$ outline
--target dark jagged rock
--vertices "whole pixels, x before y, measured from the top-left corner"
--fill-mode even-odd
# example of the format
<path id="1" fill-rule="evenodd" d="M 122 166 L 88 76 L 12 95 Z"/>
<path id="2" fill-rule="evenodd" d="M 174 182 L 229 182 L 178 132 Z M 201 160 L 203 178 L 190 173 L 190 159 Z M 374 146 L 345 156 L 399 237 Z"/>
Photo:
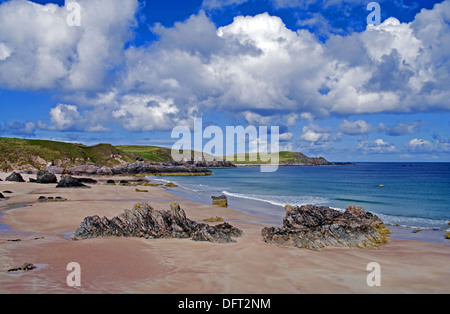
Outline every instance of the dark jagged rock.
<path id="1" fill-rule="evenodd" d="M 201 167 L 196 167 L 195 165 L 185 164 L 176 164 L 178 163 L 167 164 L 161 163 L 155 164 L 143 162 L 138 162 L 121 166 L 117 166 L 111 169 L 114 175 L 125 175 L 148 174 L 171 173 L 201 174 L 199 173 L 212 174 L 211 171 Z"/>
<path id="2" fill-rule="evenodd" d="M 286 205 L 286 215 L 283 221 L 283 227 L 279 228 L 272 227 L 263 229 L 262 234 L 263 240 L 267 243 L 277 245 L 283 245 L 314 250 L 329 246 L 336 247 L 377 248 L 388 242 L 387 236 L 390 232 L 379 218 L 370 213 L 366 212 L 359 206 L 350 206 L 344 213 L 322 206 L 307 205 L 299 207 L 294 207 Z"/>
<path id="3" fill-rule="evenodd" d="M 29 182 L 32 183 L 36 183 L 37 181 L 37 180 L 33 178 L 29 178 Z"/>
<path id="4" fill-rule="evenodd" d="M 90 178 L 77 178 L 79 182 L 87 184 L 97 184 L 98 182 L 97 180 Z"/>
<path id="5" fill-rule="evenodd" d="M 212 203 L 213 205 L 217 205 L 223 207 L 228 207 L 228 201 L 226 196 L 224 195 L 216 197 L 217 196 L 212 196 Z"/>
<path id="6" fill-rule="evenodd" d="M 91 188 L 82 183 L 77 179 L 70 176 L 63 176 L 56 187 L 57 188 Z"/>
<path id="7" fill-rule="evenodd" d="M 116 185 L 116 182 L 113 180 L 107 180 L 106 184 L 111 185 Z"/>
<path id="8" fill-rule="evenodd" d="M 25 181 L 21 175 L 22 174 L 16 173 L 18 172 L 14 172 L 6 178 L 5 181 L 14 182 L 25 182 Z"/>
<path id="9" fill-rule="evenodd" d="M 73 240 L 87 239 L 99 237 L 139 237 L 156 239 L 159 238 L 191 238 L 195 241 L 206 241 L 218 243 L 230 243 L 235 242 L 232 237 L 242 237 L 244 232 L 226 223 L 216 226 L 198 223 L 186 218 L 186 214 L 177 203 L 171 203 L 171 211 L 159 211 L 154 209 L 147 203 L 137 203 L 132 210 L 128 210 L 111 220 L 104 217 L 94 216 L 85 218 L 73 236 Z"/>
<path id="10" fill-rule="evenodd" d="M 1 192 L 0 195 L 0 199 L 5 199 L 5 197 Z"/>
<path id="11" fill-rule="evenodd" d="M 9 269 L 8 272 L 15 272 L 22 271 L 27 272 L 33 270 L 37 268 L 36 266 L 30 263 L 26 263 L 22 266 L 17 268 Z"/>
<path id="12" fill-rule="evenodd" d="M 43 184 L 53 184 L 57 183 L 57 180 L 56 175 L 50 172 L 43 170 L 45 171 L 38 171 L 37 176 L 36 183 Z"/>

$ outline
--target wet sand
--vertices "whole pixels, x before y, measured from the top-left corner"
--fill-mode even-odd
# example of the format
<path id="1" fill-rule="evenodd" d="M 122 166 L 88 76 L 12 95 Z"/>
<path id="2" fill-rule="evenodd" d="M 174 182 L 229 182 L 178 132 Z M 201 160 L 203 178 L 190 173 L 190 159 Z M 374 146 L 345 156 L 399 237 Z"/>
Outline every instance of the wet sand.
<path id="1" fill-rule="evenodd" d="M 97 185 L 90 185 L 91 189 L 56 189 L 54 185 L 0 182 L 0 191 L 9 190 L 15 193 L 6 195 L 9 199 L 0 202 L 0 293 L 126 293 L 191 294 L 262 294 L 341 293 L 450 293 L 450 245 L 445 243 L 391 239 L 389 244 L 377 250 L 331 248 L 315 251 L 286 247 L 271 246 L 263 242 L 260 235 L 262 228 L 272 223 L 263 224 L 264 218 L 252 216 L 230 208 L 226 209 L 206 204 L 192 202 L 189 198 L 172 194 L 168 188 L 158 187 L 137 187 L 150 192 L 140 193 L 135 191 L 136 187 L 104 185 L 108 178 L 104 177 Z M 175 239 L 148 240 L 133 238 L 106 238 L 78 241 L 73 241 L 69 238 L 86 216 L 97 215 L 112 218 L 141 201 L 148 201 L 155 209 L 168 210 L 171 202 L 178 201 L 189 219 L 200 221 L 213 216 L 221 216 L 228 222 L 244 231 L 245 236 L 233 244 L 217 244 Z M 70 272 L 66 268 L 71 261 L 81 265 L 81 287 L 76 288 L 68 287 L 66 279 Z M 369 287 L 365 281 L 370 272 L 366 268 L 372 261 L 381 265 L 381 287 Z M 8 269 L 19 267 L 28 261 L 38 267 L 34 271 L 7 273 Z M 67 198 L 66 202 L 37 202 L 40 195 Z M 4 179 L 8 174 L 0 174 L 0 178 Z M 122 177 L 115 180 L 128 179 Z"/>

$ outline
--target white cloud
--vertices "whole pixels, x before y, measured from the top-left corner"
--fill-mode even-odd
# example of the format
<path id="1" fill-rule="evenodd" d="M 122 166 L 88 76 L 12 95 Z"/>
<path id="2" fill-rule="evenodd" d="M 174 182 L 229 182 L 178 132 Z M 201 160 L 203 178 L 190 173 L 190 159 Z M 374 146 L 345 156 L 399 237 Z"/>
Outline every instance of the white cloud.
<path id="1" fill-rule="evenodd" d="M 113 111 L 113 116 L 122 121 L 121 123 L 124 128 L 131 131 L 171 130 L 176 125 L 178 109 L 174 104 L 172 99 L 164 99 L 157 97 L 146 95 L 128 95 L 124 97 L 119 109 Z"/>
<path id="2" fill-rule="evenodd" d="M 386 132 L 387 135 L 394 136 L 400 136 L 409 134 L 413 134 L 419 130 L 419 129 L 423 124 L 424 123 L 418 121 L 416 122 L 408 123 L 404 122 L 400 122 L 395 125 L 391 126 L 388 126 L 383 123 L 379 123 L 379 131 Z"/>
<path id="3" fill-rule="evenodd" d="M 203 11 L 171 27 L 156 25 L 151 29 L 160 37 L 157 41 L 138 47 L 131 46 L 125 50 L 124 45 L 132 34 L 138 4 L 137 0 L 123 1 L 117 0 L 79 1 L 83 10 L 81 27 L 67 27 L 65 8 L 50 4 L 44 6 L 26 1 L 13 0 L 0 4 L 0 88 L 20 89 L 52 89 L 61 93 L 65 103 L 75 105 L 84 123 L 82 130 L 106 130 L 105 125 L 112 122 L 131 130 L 165 130 L 211 111 L 234 114 L 241 113 L 251 123 L 285 121 L 285 125 L 292 126 L 300 119 L 312 120 L 337 115 L 431 111 L 436 109 L 450 110 L 448 82 L 450 78 L 450 0 L 437 5 L 431 10 L 422 10 L 411 23 L 400 23 L 393 18 L 376 27 L 369 27 L 366 31 L 345 36 L 333 36 L 325 43 L 318 41 L 315 35 L 306 30 L 295 31 L 288 29 L 281 18 L 266 13 L 255 16 L 237 16 L 231 24 L 218 28 Z M 335 138 L 327 131 L 310 126 L 304 129 L 301 140 L 307 143 L 328 143 Z M 343 131 L 354 134 L 366 134 L 370 128 L 368 123 L 347 121 L 342 124 Z M 54 129 L 71 129 L 70 122 L 64 123 L 64 115 L 73 112 L 65 108 L 64 112 L 50 114 Z M 278 6 L 309 5 L 313 1 L 277 0 Z M 333 5 L 337 2 L 329 0 L 321 3 Z M 204 1 L 212 6 L 216 1 Z M 228 5 L 242 1 L 227 1 Z"/>
<path id="4" fill-rule="evenodd" d="M 315 126 L 314 124 L 303 127 L 302 135 L 300 137 L 301 140 L 312 143 L 325 142 L 329 142 L 332 138 L 330 132 L 327 130 L 323 129 L 316 125 Z"/>
<path id="5" fill-rule="evenodd" d="M 50 119 L 53 125 L 49 127 L 50 130 L 54 130 L 63 131 L 69 130 L 77 126 L 80 122 L 80 115 L 77 106 L 64 104 L 60 104 L 50 110 Z"/>
<path id="6" fill-rule="evenodd" d="M 280 138 L 279 136 L 280 141 L 289 141 L 294 137 L 294 133 L 290 132 L 287 132 L 280 134 Z"/>
<path id="7" fill-rule="evenodd" d="M 340 124 L 339 128 L 344 134 L 351 135 L 360 135 L 369 133 L 372 129 L 372 125 L 363 120 L 354 121 L 354 122 L 346 120 L 345 120 Z"/>
<path id="8" fill-rule="evenodd" d="M 10 48 L 5 44 L 1 42 L 0 43 L 0 61 L 4 61 L 5 60 L 9 57 L 10 57 L 12 52 Z"/>
<path id="9" fill-rule="evenodd" d="M 30 89 L 81 89 L 88 90 L 102 87 L 109 70 L 120 64 L 122 60 L 124 44 L 130 36 L 130 27 L 134 22 L 134 15 L 138 6 L 137 0 L 124 1 L 116 0 L 100 0 L 96 1 L 78 0 L 82 10 L 82 22 L 80 27 L 70 27 L 67 23 L 67 17 L 70 12 L 63 7 L 53 4 L 42 5 L 28 1 L 11 0 L 0 4 L 0 54 L 0 68 L 0 87 L 25 90 Z"/>
<path id="10" fill-rule="evenodd" d="M 365 154 L 386 154 L 395 153 L 399 151 L 394 145 L 381 139 L 378 139 L 374 141 L 363 141 L 358 144 L 358 149 L 362 151 Z"/>
<path id="11" fill-rule="evenodd" d="M 406 144 L 407 149 L 412 153 L 430 153 L 434 154 L 441 153 L 450 153 L 450 140 L 446 140 L 439 138 L 433 142 L 426 140 L 417 138 L 410 141 Z"/>

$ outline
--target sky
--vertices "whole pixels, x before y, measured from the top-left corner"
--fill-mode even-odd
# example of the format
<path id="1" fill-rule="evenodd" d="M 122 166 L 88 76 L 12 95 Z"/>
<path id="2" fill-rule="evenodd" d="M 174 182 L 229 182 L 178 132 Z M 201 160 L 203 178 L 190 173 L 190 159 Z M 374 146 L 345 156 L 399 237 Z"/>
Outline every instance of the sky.
<path id="1" fill-rule="evenodd" d="M 368 0 L 148 0 L 78 0 L 80 23 L 73 26 L 74 11 L 69 10 L 69 1 L 0 0 L 0 136 L 73 142 L 94 145 L 99 143 L 171 146 L 178 140 L 170 136 L 176 126 L 193 127 L 194 118 L 202 118 L 204 126 L 218 126 L 224 130 L 228 126 L 279 126 L 281 150 L 299 151 L 311 156 L 322 156 L 332 161 L 349 161 L 450 162 L 450 1 L 398 0 L 379 0 L 381 25 L 368 25 Z"/>

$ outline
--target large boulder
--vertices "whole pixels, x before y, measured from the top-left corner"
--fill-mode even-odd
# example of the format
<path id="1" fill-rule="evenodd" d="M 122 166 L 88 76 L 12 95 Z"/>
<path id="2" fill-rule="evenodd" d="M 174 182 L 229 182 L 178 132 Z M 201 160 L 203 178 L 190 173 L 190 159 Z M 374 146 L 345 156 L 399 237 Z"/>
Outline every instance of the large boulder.
<path id="1" fill-rule="evenodd" d="M 1 193 L 0 194 L 0 199 L 5 199 L 4 195 Z"/>
<path id="2" fill-rule="evenodd" d="M 5 181 L 16 182 L 25 182 L 25 181 L 21 175 L 22 174 L 16 173 L 18 172 L 14 172 L 6 178 Z"/>
<path id="3" fill-rule="evenodd" d="M 101 168 L 100 166 L 93 164 L 87 164 L 85 165 L 81 165 L 73 167 L 68 169 L 68 173 L 72 175 L 77 175 L 75 176 L 84 175 L 95 175 Z"/>
<path id="4" fill-rule="evenodd" d="M 91 188 L 82 183 L 77 179 L 70 176 L 63 176 L 56 187 L 57 188 Z"/>
<path id="5" fill-rule="evenodd" d="M 63 168 L 58 166 L 50 166 L 46 168 L 46 171 L 51 173 L 54 174 L 63 174 L 67 171 Z"/>
<path id="6" fill-rule="evenodd" d="M 131 210 L 127 210 L 123 213 L 111 220 L 105 217 L 94 216 L 85 218 L 77 230 L 72 238 L 74 240 L 87 239 L 99 237 L 136 237 L 157 239 L 158 238 L 191 238 L 195 241 L 205 241 L 219 243 L 230 243 L 235 242 L 232 237 L 242 237 L 244 232 L 226 223 L 216 226 L 212 226 L 196 222 L 186 218 L 186 215 L 177 202 L 170 205 L 171 211 L 159 211 L 154 209 L 147 203 L 137 203 Z"/>
<path id="7" fill-rule="evenodd" d="M 36 183 L 43 184 L 52 184 L 57 183 L 57 179 L 56 175 L 50 172 L 46 171 L 38 171 L 37 176 Z"/>
<path id="8" fill-rule="evenodd" d="M 377 248 L 389 241 L 387 236 L 390 232 L 379 218 L 357 206 L 351 206 L 343 213 L 324 206 L 307 205 L 299 207 L 295 207 L 286 205 L 286 215 L 283 221 L 283 227 L 279 228 L 273 227 L 264 228 L 262 231 L 263 240 L 267 243 L 276 245 L 291 246 L 315 250 L 326 247 L 344 247 L 367 248 Z"/>
<path id="9" fill-rule="evenodd" d="M 228 207 L 228 200 L 226 196 L 224 195 L 216 197 L 217 196 L 212 196 L 212 204 L 215 205 L 223 207 Z"/>

